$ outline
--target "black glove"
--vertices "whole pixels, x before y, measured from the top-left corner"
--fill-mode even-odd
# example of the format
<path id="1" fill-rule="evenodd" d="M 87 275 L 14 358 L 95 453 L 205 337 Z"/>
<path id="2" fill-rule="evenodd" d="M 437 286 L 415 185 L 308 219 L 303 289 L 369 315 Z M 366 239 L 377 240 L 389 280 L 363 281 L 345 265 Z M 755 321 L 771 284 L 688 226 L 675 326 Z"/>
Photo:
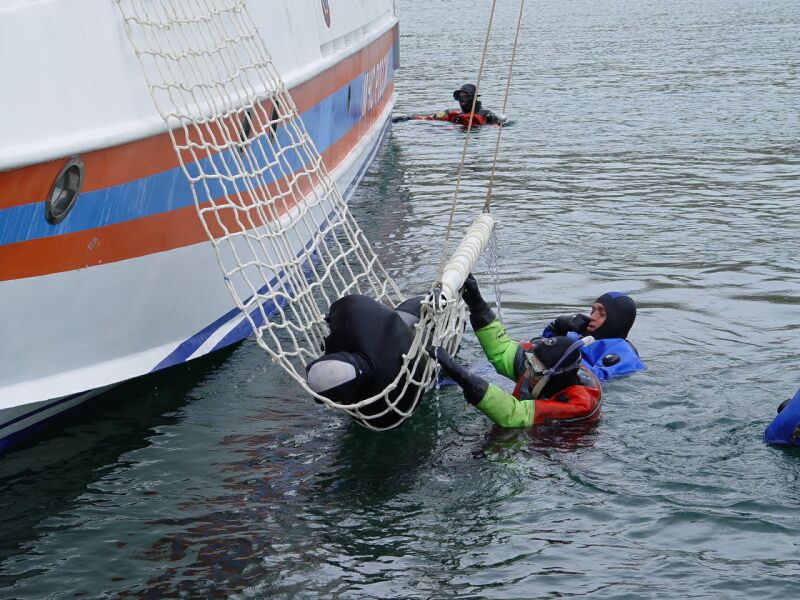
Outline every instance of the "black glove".
<path id="1" fill-rule="evenodd" d="M 584 334 L 589 323 L 589 317 L 579 313 L 571 315 L 563 315 L 558 317 L 551 322 L 549 326 L 554 335 L 562 336 L 570 332 L 575 332 Z"/>
<path id="2" fill-rule="evenodd" d="M 462 296 L 470 312 L 470 321 L 474 330 L 481 329 L 496 319 L 495 315 L 483 298 L 480 292 L 477 282 L 471 272 L 464 282 L 462 290 Z"/>
<path id="3" fill-rule="evenodd" d="M 473 405 L 479 404 L 488 390 L 488 383 L 480 377 L 471 372 L 456 362 L 450 354 L 442 347 L 429 345 L 426 348 L 427 353 L 442 367 L 443 371 L 461 387 L 464 393 L 465 399 Z"/>
<path id="4" fill-rule="evenodd" d="M 392 123 L 402 122 L 406 121 L 411 120 L 411 116 L 403 114 L 402 114 L 392 117 Z"/>
<path id="5" fill-rule="evenodd" d="M 469 273 L 463 285 L 462 292 L 462 297 L 470 310 L 474 307 L 478 307 L 486 304 L 480 292 L 478 284 L 472 273 Z"/>

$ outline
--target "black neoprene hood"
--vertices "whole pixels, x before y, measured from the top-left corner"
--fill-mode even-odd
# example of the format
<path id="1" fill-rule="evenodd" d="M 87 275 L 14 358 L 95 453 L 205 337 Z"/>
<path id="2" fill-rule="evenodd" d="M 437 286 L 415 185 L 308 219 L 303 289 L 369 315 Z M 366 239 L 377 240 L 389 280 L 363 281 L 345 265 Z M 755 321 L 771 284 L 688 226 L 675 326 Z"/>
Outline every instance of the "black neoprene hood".
<path id="1" fill-rule="evenodd" d="M 626 338 L 633 324 L 636 317 L 636 306 L 634 300 L 627 295 L 620 292 L 608 292 L 599 297 L 595 302 L 602 304 L 606 311 L 606 321 L 591 334 L 595 339 L 622 338 Z"/>

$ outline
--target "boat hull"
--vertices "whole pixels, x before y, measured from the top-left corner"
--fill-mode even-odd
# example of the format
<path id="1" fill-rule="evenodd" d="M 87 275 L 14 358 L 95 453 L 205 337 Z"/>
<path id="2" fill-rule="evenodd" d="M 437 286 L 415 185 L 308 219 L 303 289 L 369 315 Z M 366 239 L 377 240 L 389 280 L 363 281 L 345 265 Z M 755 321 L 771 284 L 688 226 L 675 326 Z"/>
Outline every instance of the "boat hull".
<path id="1" fill-rule="evenodd" d="M 193 199 L 167 133 L 162 131 L 120 144 L 76 152 L 0 172 L 0 304 L 7 316 L 2 325 L 3 359 L 0 363 L 0 451 L 13 445 L 46 421 L 110 385 L 197 358 L 245 338 L 252 328 L 235 305 L 226 286 L 215 253 L 196 213 Z M 305 125 L 345 198 L 350 196 L 374 156 L 387 129 L 394 98 L 392 79 L 396 62 L 397 24 L 389 8 L 379 20 L 372 17 L 373 31 L 359 28 L 361 38 L 345 45 L 341 34 L 319 44 L 326 30 L 311 44 L 317 51 L 306 64 L 297 62 L 285 78 Z M 45 220 L 45 198 L 64 162 L 77 155 L 83 163 L 85 176 L 77 203 L 64 220 L 54 225 Z M 336 23 L 335 3 L 327 18 Z M 295 18 L 312 18 L 298 13 Z"/>

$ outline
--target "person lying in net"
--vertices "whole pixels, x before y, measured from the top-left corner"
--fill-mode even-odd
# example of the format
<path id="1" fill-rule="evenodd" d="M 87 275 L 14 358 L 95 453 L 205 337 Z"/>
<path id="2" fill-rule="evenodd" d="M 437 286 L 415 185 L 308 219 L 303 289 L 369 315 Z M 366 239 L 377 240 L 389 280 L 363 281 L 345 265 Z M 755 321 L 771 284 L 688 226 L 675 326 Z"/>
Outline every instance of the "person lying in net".
<path id="1" fill-rule="evenodd" d="M 523 427 L 552 422 L 592 421 L 599 418 L 602 401 L 602 390 L 597 377 L 583 365 L 579 348 L 592 340 L 582 339 L 573 340 L 565 336 L 537 338 L 528 343 L 519 343 L 511 340 L 500 322 L 481 296 L 474 279 L 466 284 L 462 295 L 470 311 L 470 320 L 483 351 L 498 373 L 516 382 L 515 390 L 510 394 L 460 365 L 443 348 L 428 346 L 427 352 L 462 389 L 466 400 L 501 427 Z"/>
<path id="2" fill-rule="evenodd" d="M 306 365 L 307 382 L 313 391 L 340 405 L 351 405 L 380 393 L 395 380 L 403 365 L 403 354 L 408 353 L 415 335 L 414 325 L 419 319 L 422 296 L 410 298 L 393 309 L 368 296 L 352 294 L 341 297 L 332 303 L 326 318 L 331 331 L 324 341 L 323 355 Z M 390 403 L 405 413 L 412 408 L 419 392 L 413 383 L 406 387 L 400 386 L 386 396 L 360 409 L 367 423 L 377 428 L 388 429 L 403 423 L 403 418 L 395 411 L 387 409 Z M 420 360 L 413 375 L 414 380 L 421 380 L 419 371 L 425 367 L 424 360 Z"/>
<path id="3" fill-rule="evenodd" d="M 429 114 L 405 115 L 399 115 L 392 118 L 393 123 L 411 120 L 427 120 L 446 121 L 467 126 L 472 122 L 472 126 L 488 124 L 501 124 L 506 120 L 487 109 L 483 109 L 481 101 L 475 98 L 476 87 L 472 84 L 465 84 L 453 92 L 453 97 L 459 104 L 460 109 L 450 109 Z"/>

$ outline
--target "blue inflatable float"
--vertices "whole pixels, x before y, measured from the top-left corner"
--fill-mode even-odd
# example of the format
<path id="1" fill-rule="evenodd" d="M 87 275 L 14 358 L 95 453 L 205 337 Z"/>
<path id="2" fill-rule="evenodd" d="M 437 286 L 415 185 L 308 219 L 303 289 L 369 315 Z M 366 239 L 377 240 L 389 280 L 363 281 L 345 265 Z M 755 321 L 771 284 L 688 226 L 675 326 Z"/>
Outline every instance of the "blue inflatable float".
<path id="1" fill-rule="evenodd" d="M 800 446 L 800 390 L 798 390 L 794 397 L 781 404 L 778 409 L 778 414 L 769 426 L 765 429 L 763 437 L 765 443 L 773 445 L 791 446 L 794 447 Z"/>

